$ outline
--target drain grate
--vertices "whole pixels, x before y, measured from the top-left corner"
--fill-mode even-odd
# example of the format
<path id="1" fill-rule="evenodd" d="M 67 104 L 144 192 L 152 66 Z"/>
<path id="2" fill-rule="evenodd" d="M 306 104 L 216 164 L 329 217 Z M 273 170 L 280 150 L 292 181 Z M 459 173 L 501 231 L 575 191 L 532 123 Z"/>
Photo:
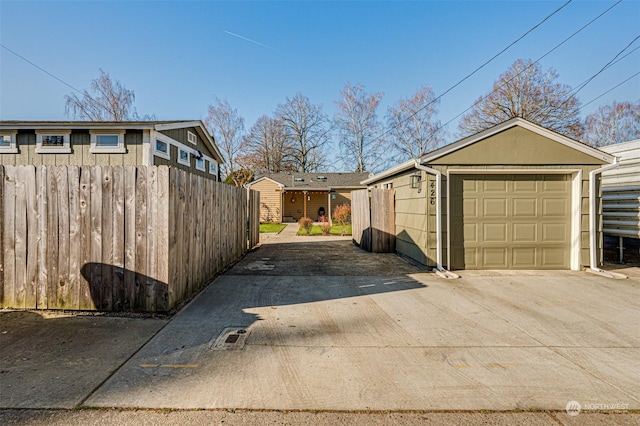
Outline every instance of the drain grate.
<path id="1" fill-rule="evenodd" d="M 221 333 L 209 346 L 209 349 L 214 350 L 241 350 L 244 348 L 245 342 L 250 333 L 249 330 L 245 329 L 242 327 L 226 327 Z"/>

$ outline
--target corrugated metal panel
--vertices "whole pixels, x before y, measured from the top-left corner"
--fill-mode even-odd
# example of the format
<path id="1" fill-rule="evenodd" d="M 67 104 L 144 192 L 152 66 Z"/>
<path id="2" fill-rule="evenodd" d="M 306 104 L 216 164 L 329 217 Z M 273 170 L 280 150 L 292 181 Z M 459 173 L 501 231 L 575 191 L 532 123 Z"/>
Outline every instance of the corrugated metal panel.
<path id="1" fill-rule="evenodd" d="M 628 142 L 599 148 L 619 158 L 620 166 L 604 173 L 602 178 L 603 204 L 603 231 L 605 235 L 624 237 L 640 238 L 640 139 Z"/>

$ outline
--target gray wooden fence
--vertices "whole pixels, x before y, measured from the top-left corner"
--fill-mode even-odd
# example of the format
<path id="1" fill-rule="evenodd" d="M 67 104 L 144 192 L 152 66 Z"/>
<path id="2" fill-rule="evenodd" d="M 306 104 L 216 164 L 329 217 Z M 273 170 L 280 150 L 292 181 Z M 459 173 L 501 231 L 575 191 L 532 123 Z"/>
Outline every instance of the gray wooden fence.
<path id="1" fill-rule="evenodd" d="M 166 166 L 135 167 L 85 166 L 0 166 L 0 307 L 23 309 L 49 309 L 165 312 L 207 283 L 219 272 L 246 252 L 249 244 L 258 244 L 253 231 L 249 232 L 259 220 L 259 196 L 244 190 Z"/>
<path id="2" fill-rule="evenodd" d="M 393 189 L 373 189 L 369 190 L 364 190 L 352 191 L 352 229 L 353 241 L 358 245 L 365 250 L 378 253 L 382 253 L 395 252 L 395 201 Z"/>

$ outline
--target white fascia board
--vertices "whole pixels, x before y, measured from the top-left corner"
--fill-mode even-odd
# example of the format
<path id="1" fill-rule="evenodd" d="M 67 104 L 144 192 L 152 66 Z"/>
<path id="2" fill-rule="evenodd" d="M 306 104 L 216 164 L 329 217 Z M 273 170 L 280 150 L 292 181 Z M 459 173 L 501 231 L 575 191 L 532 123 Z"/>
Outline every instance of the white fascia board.
<path id="1" fill-rule="evenodd" d="M 79 123 L 75 122 L 71 123 L 67 122 L 52 122 L 44 124 L 16 124 L 8 126 L 0 125 L 0 130 L 12 129 L 23 130 L 56 130 L 61 128 L 68 129 L 86 129 L 109 130 L 113 131 L 120 130 L 127 130 L 138 129 L 142 130 L 155 128 L 153 124 L 142 124 L 136 123 L 128 124 L 125 122 L 85 122 Z"/>
<path id="2" fill-rule="evenodd" d="M 284 189 L 284 185 L 268 177 L 264 176 L 257 180 L 249 183 L 248 182 L 247 187 L 250 187 L 255 184 L 264 180 L 268 180 L 274 183 L 280 187 L 280 189 Z"/>
<path id="3" fill-rule="evenodd" d="M 635 139 L 637 140 L 633 140 L 621 143 L 609 145 L 598 148 L 600 150 L 607 153 L 612 154 L 618 154 L 622 152 L 629 151 L 637 149 L 640 149 L 640 139 Z"/>
<path id="4" fill-rule="evenodd" d="M 197 127 L 202 123 L 199 121 L 181 121 L 173 123 L 167 123 L 155 124 L 154 128 L 159 131 L 164 130 L 171 130 L 184 128 L 189 127 Z"/>
<path id="5" fill-rule="evenodd" d="M 405 171 L 415 167 L 415 161 L 416 160 L 412 159 L 405 162 L 395 166 L 380 173 L 360 182 L 361 184 L 366 186 L 378 181 L 384 179 L 388 177 Z"/>

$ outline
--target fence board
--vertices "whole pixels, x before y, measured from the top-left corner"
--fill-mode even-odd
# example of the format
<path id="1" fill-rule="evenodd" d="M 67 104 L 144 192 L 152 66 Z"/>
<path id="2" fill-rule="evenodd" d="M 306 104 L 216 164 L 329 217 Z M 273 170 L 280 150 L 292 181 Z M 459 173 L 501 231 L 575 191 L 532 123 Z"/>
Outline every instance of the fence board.
<path id="1" fill-rule="evenodd" d="M 168 296 L 169 260 L 168 256 L 169 250 L 169 217 L 170 213 L 169 184 L 169 168 L 166 166 L 159 166 L 157 176 L 157 204 L 156 208 L 157 214 L 156 228 L 157 236 L 157 261 L 155 305 L 154 311 L 168 311 Z"/>
<path id="2" fill-rule="evenodd" d="M 133 166 L 125 166 L 124 171 L 125 199 L 125 219 L 126 219 L 124 232 L 125 236 L 124 250 L 125 254 L 124 265 L 124 271 L 123 308 L 127 310 L 133 309 L 136 298 L 136 225 L 136 177 L 139 170 Z"/>
<path id="3" fill-rule="evenodd" d="M 39 309 L 47 309 L 48 305 L 48 267 L 47 263 L 48 255 L 48 236 L 47 232 L 48 228 L 48 205 L 49 191 L 47 166 L 36 167 L 35 179 L 36 179 L 37 196 L 38 228 L 38 244 L 37 248 L 38 258 L 38 275 L 36 295 L 36 307 Z"/>
<path id="4" fill-rule="evenodd" d="M 352 212 L 352 238 L 354 242 L 362 248 L 369 251 L 371 250 L 371 233 L 370 210 L 369 191 L 365 189 L 364 190 L 352 191 L 352 200 L 351 204 Z"/>
<path id="5" fill-rule="evenodd" d="M 16 275 L 15 266 L 15 206 L 16 202 L 15 191 L 16 171 L 16 167 L 6 167 L 4 183 L 4 237 L 3 241 L 4 255 L 4 282 L 3 307 L 15 307 L 15 278 Z"/>
<path id="6" fill-rule="evenodd" d="M 113 201 L 112 205 L 113 209 L 113 257 L 112 280 L 111 294 L 112 298 L 112 309 L 117 311 L 125 309 L 125 296 L 124 277 L 125 255 L 125 184 L 124 167 L 114 167 L 112 175 L 113 195 Z"/>
<path id="7" fill-rule="evenodd" d="M 82 265 L 82 259 L 81 242 L 82 238 L 80 216 L 80 170 L 78 166 L 69 166 L 66 171 L 67 173 L 68 195 L 69 217 L 69 264 L 67 291 L 66 295 L 67 299 L 67 309 L 79 309 L 80 301 L 80 273 Z M 61 172 L 65 172 L 63 167 Z"/>
<path id="8" fill-rule="evenodd" d="M 100 303 L 102 287 L 102 280 L 101 276 L 102 270 L 101 264 L 102 260 L 102 204 L 103 200 L 102 191 L 102 166 L 95 166 L 91 168 L 91 183 L 90 187 L 91 207 L 91 260 L 90 283 L 89 288 L 93 309 L 101 309 Z"/>
<path id="9" fill-rule="evenodd" d="M 0 286 L 0 304 L 4 304 L 4 285 L 5 281 L 4 272 L 4 239 L 5 231 L 4 208 L 4 197 L 5 167 L 0 164 L 0 283 L 3 283 Z"/>
<path id="10" fill-rule="evenodd" d="M 83 166 L 80 169 L 80 177 L 78 198 L 79 200 L 79 216 L 78 220 L 79 224 L 79 229 L 80 263 L 81 273 L 79 278 L 78 301 L 79 310 L 89 310 L 94 309 L 90 288 L 91 272 L 91 263 L 92 259 L 91 254 L 92 243 L 91 212 L 91 167 Z"/>
<path id="11" fill-rule="evenodd" d="M 208 282 L 227 265 L 257 243 L 259 236 L 259 194 L 168 167 L 98 166 L 0 166 L 0 307 L 78 309 L 166 311 Z"/>
<path id="12" fill-rule="evenodd" d="M 136 261 L 134 269 L 136 273 L 135 278 L 136 292 L 133 306 L 135 310 L 143 309 L 145 305 L 145 294 L 147 266 L 147 190 L 146 186 L 147 180 L 147 172 L 146 167 L 139 167 L 136 179 L 136 202 L 135 211 L 136 217 L 135 221 L 136 225 L 136 230 L 135 251 Z"/>
<path id="13" fill-rule="evenodd" d="M 59 281 L 58 256 L 59 234 L 59 227 L 58 222 L 59 218 L 58 205 L 59 198 L 58 193 L 59 192 L 57 174 L 57 170 L 55 166 L 51 166 L 47 168 L 47 181 L 49 185 L 49 192 L 47 214 L 47 233 L 48 237 L 47 246 L 47 265 L 48 271 L 47 294 L 47 307 L 51 309 L 59 308 L 57 296 L 57 290 Z"/>
<path id="14" fill-rule="evenodd" d="M 26 181 L 27 211 L 27 228 L 28 232 L 27 239 L 27 268 L 26 283 L 25 306 L 34 310 L 37 306 L 38 282 L 38 254 L 39 250 L 38 245 L 39 236 L 38 217 L 38 195 L 36 187 L 36 170 L 34 166 L 24 166 L 27 172 L 25 176 Z"/>

